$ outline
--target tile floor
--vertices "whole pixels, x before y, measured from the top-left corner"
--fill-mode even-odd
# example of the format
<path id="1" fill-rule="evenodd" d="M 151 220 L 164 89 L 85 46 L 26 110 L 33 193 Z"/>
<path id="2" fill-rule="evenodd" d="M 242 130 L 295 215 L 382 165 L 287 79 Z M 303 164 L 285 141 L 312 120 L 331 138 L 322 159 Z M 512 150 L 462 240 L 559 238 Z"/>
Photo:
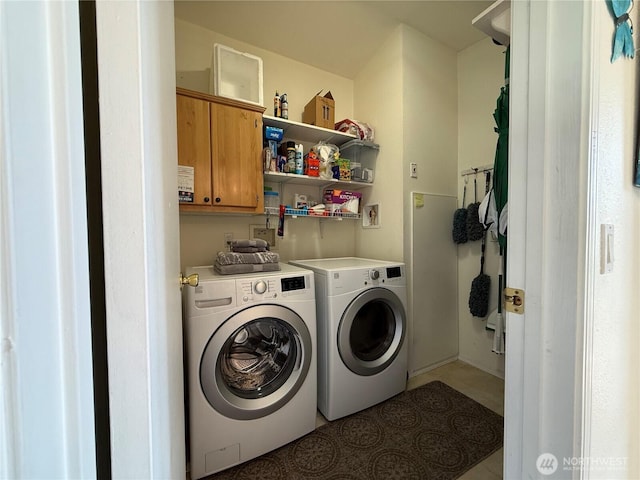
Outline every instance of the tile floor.
<path id="1" fill-rule="evenodd" d="M 479 403 L 501 415 L 504 415 L 504 380 L 472 366 L 459 360 L 447 364 L 410 379 L 407 388 L 412 389 L 435 380 L 439 380 L 471 398 Z M 503 476 L 503 449 L 500 449 L 460 477 L 461 480 L 501 480 Z M 316 424 L 317 427 L 327 422 L 318 412 Z"/>

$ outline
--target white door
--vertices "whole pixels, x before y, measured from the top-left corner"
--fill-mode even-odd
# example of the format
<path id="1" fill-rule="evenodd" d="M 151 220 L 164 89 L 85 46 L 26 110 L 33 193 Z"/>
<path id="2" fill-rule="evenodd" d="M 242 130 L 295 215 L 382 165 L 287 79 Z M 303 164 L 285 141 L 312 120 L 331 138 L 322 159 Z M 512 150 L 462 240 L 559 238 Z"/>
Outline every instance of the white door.
<path id="1" fill-rule="evenodd" d="M 179 284 L 179 223 L 178 219 L 174 28 L 173 2 L 132 1 L 122 2 L 96 2 L 104 220 L 105 269 L 110 412 L 113 478 L 184 478 L 185 470 L 183 371 L 181 307 Z"/>
<path id="2" fill-rule="evenodd" d="M 539 464 L 540 455 L 551 454 L 560 462 L 566 457 L 579 457 L 582 431 L 581 413 L 583 360 L 582 355 L 581 307 L 585 293 L 582 276 L 585 260 L 585 216 L 588 143 L 589 84 L 590 60 L 582 51 L 590 45 L 589 18 L 592 2 L 512 1 L 510 150 L 509 179 L 509 208 L 507 285 L 525 290 L 525 315 L 506 314 L 506 330 L 504 478 L 536 478 L 552 473 Z M 550 478 L 567 478 L 568 473 L 560 468 Z"/>

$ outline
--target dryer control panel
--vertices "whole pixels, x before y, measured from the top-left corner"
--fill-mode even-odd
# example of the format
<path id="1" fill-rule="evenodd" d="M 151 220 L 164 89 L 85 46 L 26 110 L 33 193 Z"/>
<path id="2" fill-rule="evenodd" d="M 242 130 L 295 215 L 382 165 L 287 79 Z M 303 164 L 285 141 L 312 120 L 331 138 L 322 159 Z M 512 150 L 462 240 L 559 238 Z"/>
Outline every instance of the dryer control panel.
<path id="1" fill-rule="evenodd" d="M 364 284 L 385 284 L 389 283 L 402 285 L 406 283 L 404 277 L 404 267 L 399 265 L 385 267 L 379 266 L 374 267 L 363 273 Z"/>
<path id="2" fill-rule="evenodd" d="M 403 265 L 391 266 L 375 266 L 371 268 L 360 268 L 352 270 L 348 269 L 330 272 L 326 275 L 319 275 L 318 278 L 325 282 L 327 290 L 327 295 L 338 295 L 354 291 L 365 288 L 378 287 L 402 287 L 406 286 L 405 270 Z"/>

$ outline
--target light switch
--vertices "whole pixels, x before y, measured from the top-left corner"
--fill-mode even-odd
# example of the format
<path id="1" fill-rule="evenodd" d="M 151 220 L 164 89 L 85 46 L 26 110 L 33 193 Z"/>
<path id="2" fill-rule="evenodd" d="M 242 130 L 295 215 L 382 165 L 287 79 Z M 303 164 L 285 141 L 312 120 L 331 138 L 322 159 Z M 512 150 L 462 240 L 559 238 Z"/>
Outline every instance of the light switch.
<path id="1" fill-rule="evenodd" d="M 613 271 L 614 259 L 614 226 L 611 224 L 601 224 L 601 274 L 611 273 Z"/>

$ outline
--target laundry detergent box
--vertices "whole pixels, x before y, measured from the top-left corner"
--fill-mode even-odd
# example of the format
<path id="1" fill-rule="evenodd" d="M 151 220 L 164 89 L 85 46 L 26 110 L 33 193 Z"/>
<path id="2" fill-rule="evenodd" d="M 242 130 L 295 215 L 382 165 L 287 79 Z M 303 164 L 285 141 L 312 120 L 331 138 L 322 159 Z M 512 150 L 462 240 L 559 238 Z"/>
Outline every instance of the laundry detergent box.
<path id="1" fill-rule="evenodd" d="M 340 212 L 345 213 L 358 214 L 360 201 L 362 194 L 359 192 L 354 192 L 346 190 L 336 189 L 325 189 L 323 199 L 323 201 L 330 213 Z"/>

